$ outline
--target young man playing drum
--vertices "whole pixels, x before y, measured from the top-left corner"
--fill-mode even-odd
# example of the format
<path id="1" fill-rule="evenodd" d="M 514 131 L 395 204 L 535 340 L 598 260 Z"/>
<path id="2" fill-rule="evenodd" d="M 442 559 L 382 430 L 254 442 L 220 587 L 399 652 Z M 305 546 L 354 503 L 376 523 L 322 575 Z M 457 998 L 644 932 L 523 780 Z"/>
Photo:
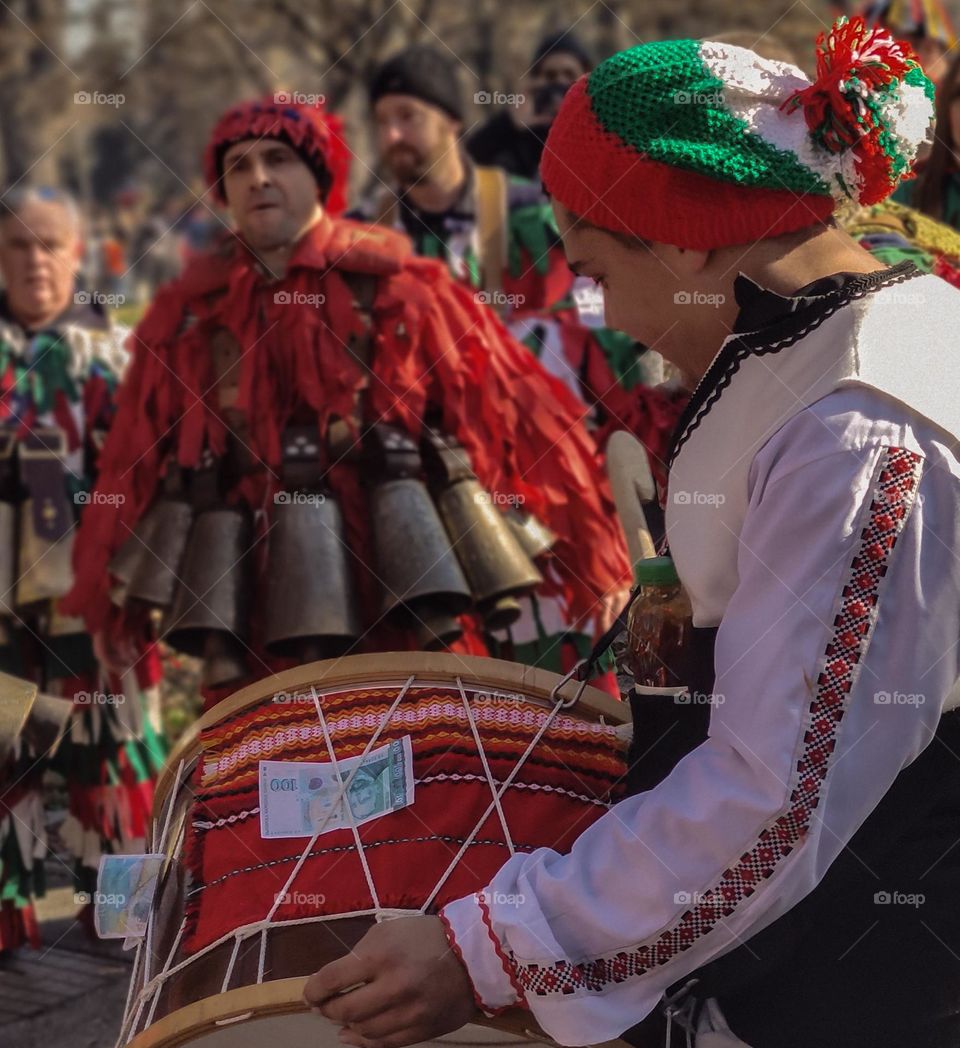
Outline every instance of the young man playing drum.
<path id="1" fill-rule="evenodd" d="M 703 1045 L 747 1044 L 755 1048 L 935 1048 L 960 1043 L 960 712 L 960 483 L 956 289 L 905 264 L 886 270 L 832 225 L 836 203 L 880 201 L 898 184 L 930 124 L 932 89 L 908 50 L 857 20 L 838 23 L 818 50 L 818 80 L 734 46 L 689 40 L 643 45 L 611 57 L 571 89 L 550 134 L 541 167 L 572 266 L 604 287 L 608 323 L 624 329 L 699 381 L 674 439 L 666 513 L 670 546 L 704 636 L 716 627 L 710 734 L 656 788 L 617 804 L 563 855 L 547 850 L 512 856 L 483 893 L 448 904 L 438 916 L 385 922 L 307 983 L 305 995 L 357 1048 L 392 1048 L 452 1031 L 481 1008 L 488 1013 L 519 1003 L 561 1044 L 606 1042 L 645 1021 L 631 1036 L 639 1043 L 664 1044 L 665 1009 Z"/>

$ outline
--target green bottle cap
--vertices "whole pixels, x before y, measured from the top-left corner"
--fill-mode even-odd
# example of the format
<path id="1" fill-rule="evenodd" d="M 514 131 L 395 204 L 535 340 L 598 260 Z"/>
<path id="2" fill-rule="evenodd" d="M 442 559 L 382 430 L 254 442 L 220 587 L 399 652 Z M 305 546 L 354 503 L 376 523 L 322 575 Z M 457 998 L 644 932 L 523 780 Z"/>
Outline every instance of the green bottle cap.
<path id="1" fill-rule="evenodd" d="M 673 559 L 669 555 L 638 560 L 634 567 L 635 581 L 637 585 L 674 585 L 680 582 Z"/>

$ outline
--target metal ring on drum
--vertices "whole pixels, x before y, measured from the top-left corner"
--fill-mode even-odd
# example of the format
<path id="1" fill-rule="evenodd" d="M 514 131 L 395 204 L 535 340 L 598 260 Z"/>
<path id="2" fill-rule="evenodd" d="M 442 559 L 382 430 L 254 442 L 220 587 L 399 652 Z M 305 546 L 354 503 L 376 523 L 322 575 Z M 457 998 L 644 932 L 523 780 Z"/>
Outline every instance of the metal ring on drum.
<path id="1" fill-rule="evenodd" d="M 337 1025 L 307 1011 L 301 994 L 308 975 L 349 951 L 377 920 L 433 912 L 452 898 L 482 889 L 511 852 L 554 844 L 562 851 L 616 800 L 625 768 L 625 746 L 616 730 L 631 719 L 625 705 L 587 684 L 531 667 L 486 658 L 419 652 L 345 657 L 291 669 L 244 688 L 209 711 L 175 749 L 156 787 L 152 849 L 172 858 L 156 894 L 146 939 L 138 947 L 119 1048 L 253 1048 L 273 1042 L 292 1048 L 339 1046 Z M 328 835 L 277 842 L 259 837 L 259 820 L 245 816 L 260 759 L 315 759 L 326 751 L 334 761 L 370 751 L 385 739 L 411 736 L 415 785 L 412 806 Z M 526 1011 L 513 1009 L 491 1020 L 481 1017 L 436 1043 L 450 1046 L 552 1044 Z M 325 890 L 315 913 L 286 914 L 283 902 L 297 885 Z M 216 867 L 228 875 L 198 879 Z"/>

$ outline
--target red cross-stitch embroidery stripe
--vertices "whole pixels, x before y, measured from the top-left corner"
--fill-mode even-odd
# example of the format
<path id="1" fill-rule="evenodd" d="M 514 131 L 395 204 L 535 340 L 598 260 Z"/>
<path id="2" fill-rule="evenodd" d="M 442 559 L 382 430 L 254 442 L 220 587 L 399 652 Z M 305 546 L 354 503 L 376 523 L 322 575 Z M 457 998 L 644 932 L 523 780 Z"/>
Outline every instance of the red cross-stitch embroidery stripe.
<path id="1" fill-rule="evenodd" d="M 671 960 L 735 911 L 777 867 L 805 835 L 817 804 L 859 663 L 867 649 L 875 620 L 879 588 L 893 549 L 916 495 L 922 464 L 921 456 L 901 448 L 886 448 L 880 462 L 867 519 L 844 586 L 807 717 L 801 755 L 796 765 L 794 786 L 784 811 L 761 831 L 754 845 L 725 871 L 717 884 L 699 897 L 698 903 L 683 913 L 677 922 L 653 940 L 620 952 L 581 963 L 558 960 L 552 965 L 514 963 L 515 979 L 528 997 L 573 993 L 578 990 L 598 991 L 638 976 Z"/>

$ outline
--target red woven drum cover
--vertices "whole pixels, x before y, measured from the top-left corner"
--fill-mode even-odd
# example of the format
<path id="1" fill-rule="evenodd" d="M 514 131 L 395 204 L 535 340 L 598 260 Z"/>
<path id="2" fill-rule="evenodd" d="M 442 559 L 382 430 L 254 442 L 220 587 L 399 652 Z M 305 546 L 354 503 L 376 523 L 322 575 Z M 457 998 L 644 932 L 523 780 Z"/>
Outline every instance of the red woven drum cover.
<path id="1" fill-rule="evenodd" d="M 202 732 L 202 755 L 196 770 L 185 857 L 191 876 L 184 947 L 191 954 L 243 925 L 265 919 L 309 839 L 261 839 L 257 768 L 260 760 L 328 761 L 329 755 L 311 695 L 280 703 L 270 698 Z M 457 686 L 424 684 L 411 687 L 377 739 L 376 746 L 410 734 L 414 760 L 415 804 L 361 826 L 359 832 L 381 907 L 415 909 L 421 907 L 493 798 Z M 562 852 L 619 797 L 625 752 L 611 725 L 593 724 L 565 711 L 557 715 L 503 797 L 502 805 L 515 848 L 522 852 L 545 846 Z M 341 829 L 320 835 L 273 920 L 277 921 L 371 909 L 374 905 L 351 831 Z M 466 691 L 492 775 L 499 785 L 507 778 L 550 711 L 532 702 Z M 353 687 L 319 697 L 338 760 L 361 754 L 400 690 L 395 686 Z M 510 854 L 496 810 L 486 821 L 430 908 L 432 912 L 453 899 L 484 888 Z"/>

